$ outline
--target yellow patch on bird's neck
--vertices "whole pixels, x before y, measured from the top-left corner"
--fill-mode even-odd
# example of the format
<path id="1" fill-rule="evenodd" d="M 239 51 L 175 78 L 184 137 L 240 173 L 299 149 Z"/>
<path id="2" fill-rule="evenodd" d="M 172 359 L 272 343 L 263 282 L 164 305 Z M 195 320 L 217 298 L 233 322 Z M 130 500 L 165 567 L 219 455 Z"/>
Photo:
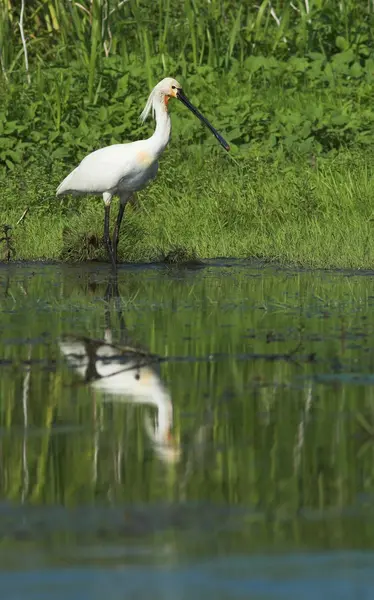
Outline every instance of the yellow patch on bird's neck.
<path id="1" fill-rule="evenodd" d="M 140 380 L 142 381 L 143 385 L 149 385 L 154 379 L 154 373 L 152 369 L 145 367 L 143 367 L 140 371 Z"/>
<path id="2" fill-rule="evenodd" d="M 153 160 L 152 156 L 146 151 L 143 150 L 139 151 L 138 151 L 136 156 L 139 163 L 145 166 L 151 165 L 153 161 Z"/>
<path id="3" fill-rule="evenodd" d="M 164 104 L 167 110 L 168 106 L 168 103 L 170 99 L 170 97 L 166 95 L 164 97 Z"/>

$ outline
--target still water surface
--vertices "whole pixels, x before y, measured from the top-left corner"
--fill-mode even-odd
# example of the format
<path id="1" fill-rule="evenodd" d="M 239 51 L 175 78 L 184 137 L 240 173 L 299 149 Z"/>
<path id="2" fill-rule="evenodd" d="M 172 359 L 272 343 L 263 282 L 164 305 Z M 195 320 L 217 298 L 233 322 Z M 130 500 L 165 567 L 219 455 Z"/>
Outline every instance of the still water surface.
<path id="1" fill-rule="evenodd" d="M 108 266 L 14 265 L 0 267 L 0 586 L 3 600 L 33 599 L 205 599 L 366 599 L 374 595 L 374 296 L 373 273 L 299 271 L 236 261 L 216 261 L 203 268 L 174 268 L 156 265 L 120 267 L 117 283 L 110 280 Z"/>

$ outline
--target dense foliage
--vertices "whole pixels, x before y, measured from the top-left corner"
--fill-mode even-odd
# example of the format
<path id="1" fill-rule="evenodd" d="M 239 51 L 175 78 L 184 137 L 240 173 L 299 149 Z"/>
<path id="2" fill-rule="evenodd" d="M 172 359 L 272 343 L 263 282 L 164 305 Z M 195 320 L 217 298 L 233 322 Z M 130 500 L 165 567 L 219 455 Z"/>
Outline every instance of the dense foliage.
<path id="1" fill-rule="evenodd" d="M 23 21 L 29 62 L 29 73 L 25 71 L 25 59 L 19 27 L 21 1 L 1 0 L 0 50 L 2 73 L 0 115 L 0 165 L 8 169 L 19 163 L 65 159 L 75 162 L 92 148 L 145 135 L 150 127 L 141 126 L 138 117 L 151 86 L 164 75 L 173 75 L 181 79 L 191 99 L 200 106 L 233 144 L 239 156 L 245 156 L 250 146 L 260 153 L 313 154 L 324 153 L 352 144 L 365 145 L 374 142 L 374 114 L 372 110 L 372 87 L 374 76 L 374 60 L 372 35 L 373 15 L 371 3 L 347 1 L 264 2 L 260 5 L 229 0 L 187 0 L 180 2 L 165 0 L 152 4 L 138 0 L 115 2 L 96 0 L 79 3 L 57 0 L 26 2 Z M 206 138 L 209 144 L 215 144 L 183 108 L 172 106 L 179 113 L 174 125 L 174 135 L 191 144 Z"/>

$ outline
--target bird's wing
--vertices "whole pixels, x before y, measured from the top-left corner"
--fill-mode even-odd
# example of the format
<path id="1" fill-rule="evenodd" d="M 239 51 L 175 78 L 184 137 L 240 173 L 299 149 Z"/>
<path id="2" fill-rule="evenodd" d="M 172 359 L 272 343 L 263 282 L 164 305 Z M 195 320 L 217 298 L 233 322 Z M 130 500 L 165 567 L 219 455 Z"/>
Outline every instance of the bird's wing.
<path id="1" fill-rule="evenodd" d="M 119 182 L 131 177 L 134 172 L 139 166 L 139 161 L 136 154 L 142 147 L 137 148 L 137 142 L 134 143 L 113 145 L 97 150 L 86 156 L 78 166 L 65 178 L 57 189 L 56 195 L 61 195 L 69 193 L 101 193 L 115 189 Z"/>

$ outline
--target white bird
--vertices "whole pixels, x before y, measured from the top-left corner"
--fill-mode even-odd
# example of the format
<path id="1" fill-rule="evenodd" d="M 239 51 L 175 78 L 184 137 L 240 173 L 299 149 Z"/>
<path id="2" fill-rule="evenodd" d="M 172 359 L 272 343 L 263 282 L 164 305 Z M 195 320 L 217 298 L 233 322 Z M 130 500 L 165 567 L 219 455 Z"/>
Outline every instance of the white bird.
<path id="1" fill-rule="evenodd" d="M 104 341 L 69 335 L 60 337 L 59 346 L 69 365 L 90 385 L 95 389 L 104 394 L 103 400 L 108 399 L 105 395 L 116 396 L 119 400 L 154 406 L 157 411 L 157 416 L 153 423 L 149 416 L 145 414 L 144 423 L 146 432 L 158 457 L 165 462 L 174 463 L 179 461 L 181 454 L 181 448 L 174 438 L 171 432 L 173 421 L 173 407 L 170 395 L 160 378 L 155 367 L 159 361 L 158 357 L 138 349 L 113 345 Z"/>
<path id="2" fill-rule="evenodd" d="M 168 102 L 171 97 L 177 98 L 195 114 L 211 131 L 223 147 L 228 151 L 230 146 L 209 122 L 189 101 L 184 94 L 180 85 L 175 79 L 168 77 L 158 83 L 151 92 L 141 116 L 143 122 L 152 110 L 156 120 L 156 129 L 150 138 L 125 144 L 115 144 L 95 151 L 86 156 L 82 161 L 62 182 L 57 189 L 56 196 L 71 194 L 75 195 L 86 194 L 102 194 L 105 207 L 104 230 L 104 239 L 111 262 L 116 268 L 119 232 L 126 204 L 133 193 L 144 188 L 157 175 L 159 158 L 169 142 L 171 131 L 171 122 L 168 110 Z M 119 197 L 120 203 L 116 224 L 114 228 L 112 242 L 109 233 L 109 222 L 111 199 L 116 193 Z"/>

